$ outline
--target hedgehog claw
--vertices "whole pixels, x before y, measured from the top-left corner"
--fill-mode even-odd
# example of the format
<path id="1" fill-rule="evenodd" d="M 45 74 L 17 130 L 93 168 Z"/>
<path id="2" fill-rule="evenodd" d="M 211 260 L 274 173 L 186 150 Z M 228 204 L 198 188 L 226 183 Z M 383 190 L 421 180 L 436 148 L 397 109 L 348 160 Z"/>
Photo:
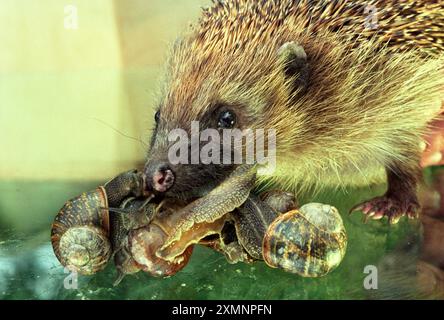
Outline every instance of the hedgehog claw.
<path id="1" fill-rule="evenodd" d="M 376 213 L 375 211 L 371 211 L 366 214 L 364 214 L 364 218 L 363 220 L 365 224 L 367 223 L 369 219 L 375 215 Z"/>
<path id="2" fill-rule="evenodd" d="M 397 197 L 385 195 L 385 196 L 378 197 L 358 205 L 351 209 L 350 213 L 357 211 L 362 211 L 365 216 L 363 222 L 366 223 L 369 219 L 378 220 L 386 216 L 390 225 L 397 224 L 402 216 L 406 216 L 412 219 L 418 217 L 420 207 L 415 195 L 404 195 Z"/>
<path id="3" fill-rule="evenodd" d="M 377 212 L 376 212 L 374 216 L 371 218 L 374 220 L 379 220 L 383 218 L 384 216 L 383 212 L 379 211 Z"/>
<path id="4" fill-rule="evenodd" d="M 350 215 L 355 212 L 360 211 L 362 211 L 364 207 L 364 204 L 360 204 L 358 205 L 357 205 L 353 207 L 349 210 L 349 215 Z"/>

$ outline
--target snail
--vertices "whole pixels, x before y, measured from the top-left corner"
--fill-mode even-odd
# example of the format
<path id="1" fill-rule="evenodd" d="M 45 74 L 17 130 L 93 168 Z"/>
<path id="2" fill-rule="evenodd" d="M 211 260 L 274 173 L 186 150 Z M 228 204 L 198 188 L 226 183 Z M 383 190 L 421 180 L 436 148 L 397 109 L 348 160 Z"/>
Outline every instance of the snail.
<path id="1" fill-rule="evenodd" d="M 177 225 L 181 223 L 181 216 L 177 214 L 186 204 L 176 199 L 164 199 L 159 206 L 153 220 L 147 225 L 141 228 L 131 230 L 128 237 L 129 248 L 132 257 L 141 268 L 153 276 L 160 277 L 167 277 L 176 273 L 185 267 L 189 260 L 195 244 L 199 244 L 207 246 L 226 254 L 228 260 L 232 262 L 237 262 L 241 261 L 248 262 L 252 260 L 237 242 L 227 242 L 228 233 L 227 224 L 231 222 L 230 214 L 225 215 L 215 221 L 196 224 L 194 227 L 183 232 L 180 237 L 174 244 L 175 254 L 166 259 L 158 254 L 158 250 L 164 245 L 165 241 L 176 229 Z"/>
<path id="2" fill-rule="evenodd" d="M 157 205 L 154 203 L 148 203 L 144 200 L 139 200 L 133 197 L 130 197 L 123 201 L 119 209 L 109 207 L 111 226 L 110 238 L 113 249 L 114 263 L 118 273 L 115 281 L 114 286 L 118 285 L 126 275 L 139 272 L 142 268 L 133 258 L 129 249 L 129 235 L 130 231 L 148 225 L 155 215 L 157 211 Z"/>
<path id="3" fill-rule="evenodd" d="M 132 170 L 121 174 L 105 184 L 91 191 L 83 193 L 79 196 L 66 202 L 57 215 L 52 226 L 51 235 L 51 240 L 54 252 L 61 264 L 79 273 L 89 275 L 104 269 L 110 259 L 113 249 L 110 240 L 110 224 L 109 207 L 118 207 L 123 200 L 131 196 L 138 197 L 145 196 L 143 176 L 135 170 Z"/>
<path id="4" fill-rule="evenodd" d="M 294 273 L 304 277 L 321 277 L 335 269 L 341 262 L 346 252 L 347 238 L 342 219 L 336 208 L 329 205 L 314 203 L 305 204 L 300 209 L 296 209 L 296 200 L 292 194 L 276 190 L 268 193 L 262 194 L 260 198 L 251 194 L 243 204 L 228 215 L 232 219 L 236 239 L 231 241 L 239 243 L 252 260 L 264 260 L 267 265 L 274 268 L 280 268 L 287 272 Z M 225 242 L 222 234 L 220 241 Z"/>
<path id="5" fill-rule="evenodd" d="M 336 209 L 332 206 L 316 203 L 310 203 L 303 206 L 298 210 L 293 210 L 281 215 L 269 225 L 263 241 L 262 251 L 264 259 L 267 265 L 306 277 L 318 277 L 323 276 L 335 269 L 341 262 L 345 254 L 347 243 L 347 238 L 341 217 Z"/>
<path id="6" fill-rule="evenodd" d="M 144 205 L 145 200 L 130 199 L 122 205 L 127 212 L 122 214 L 119 220 L 120 224 L 126 220 L 127 226 L 119 229 L 123 234 L 125 241 L 121 242 L 122 246 L 116 251 L 115 258 L 116 266 L 122 275 L 142 270 L 156 277 L 168 277 L 176 273 L 185 267 L 192 253 L 193 249 L 192 243 L 189 243 L 184 251 L 169 261 L 160 258 L 155 255 L 156 250 L 163 244 L 164 240 L 176 222 L 173 213 L 179 205 L 180 201 L 176 200 L 167 204 L 164 201 L 159 204 L 151 203 Z M 140 219 L 140 209 L 141 205 L 146 207 L 142 212 L 149 212 L 148 214 L 144 213 Z"/>

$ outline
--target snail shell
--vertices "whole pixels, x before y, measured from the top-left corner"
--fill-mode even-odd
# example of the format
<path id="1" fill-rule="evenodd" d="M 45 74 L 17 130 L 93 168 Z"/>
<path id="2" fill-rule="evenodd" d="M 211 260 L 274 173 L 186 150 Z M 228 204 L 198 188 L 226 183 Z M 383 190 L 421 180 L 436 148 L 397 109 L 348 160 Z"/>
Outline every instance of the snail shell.
<path id="1" fill-rule="evenodd" d="M 168 207 L 173 204 L 173 202 L 167 204 L 163 203 L 152 210 L 158 212 L 148 225 L 140 226 L 129 231 L 127 239 L 128 239 L 128 250 L 136 265 L 144 271 L 155 277 L 167 277 L 176 273 L 184 267 L 188 261 L 188 259 L 175 259 L 172 261 L 167 261 L 156 256 L 155 252 L 164 242 L 167 237 L 168 223 L 165 224 L 165 221 L 170 221 L 173 216 L 172 214 L 177 205 L 176 203 L 170 208 Z M 167 207 L 167 211 L 163 211 Z"/>
<path id="2" fill-rule="evenodd" d="M 176 273 L 185 267 L 191 257 L 194 245 L 211 236 L 218 236 L 223 228 L 226 220 L 225 217 L 212 222 L 205 222 L 197 224 L 192 228 L 183 232 L 178 240 L 171 243 L 168 259 L 159 254 L 159 250 L 164 245 L 166 240 L 176 231 L 177 225 L 181 223 L 183 217 L 177 213 L 181 208 L 185 207 L 186 203 L 176 200 L 170 199 L 165 199 L 160 206 L 156 215 L 149 225 L 131 231 L 129 237 L 129 244 L 131 255 L 138 265 L 145 271 L 156 277 L 167 277 Z"/>
<path id="3" fill-rule="evenodd" d="M 82 274 L 89 275 L 104 269 L 111 256 L 111 245 L 109 239 L 109 213 L 107 209 L 108 205 L 105 189 L 102 186 L 92 191 L 84 193 L 77 197 L 65 203 L 57 215 L 52 226 L 51 237 L 52 246 L 56 256 L 62 265 Z"/>
<path id="4" fill-rule="evenodd" d="M 298 210 L 290 211 L 278 217 L 268 228 L 263 243 L 263 257 L 266 263 L 272 267 L 278 267 L 288 272 L 295 273 L 305 277 L 319 277 L 327 274 L 339 265 L 345 254 L 347 243 L 347 239 L 342 219 L 336 208 L 330 206 L 317 203 L 311 203 L 303 206 Z"/>
<path id="5" fill-rule="evenodd" d="M 188 246 L 184 252 L 170 261 L 160 258 L 156 255 L 156 251 L 164 244 L 167 234 L 162 228 L 153 221 L 150 225 L 136 230 L 132 230 L 129 237 L 130 241 L 130 251 L 133 258 L 137 264 L 141 267 L 143 271 L 147 272 L 156 277 L 167 277 L 175 274 L 186 266 L 193 251 L 193 246 Z"/>

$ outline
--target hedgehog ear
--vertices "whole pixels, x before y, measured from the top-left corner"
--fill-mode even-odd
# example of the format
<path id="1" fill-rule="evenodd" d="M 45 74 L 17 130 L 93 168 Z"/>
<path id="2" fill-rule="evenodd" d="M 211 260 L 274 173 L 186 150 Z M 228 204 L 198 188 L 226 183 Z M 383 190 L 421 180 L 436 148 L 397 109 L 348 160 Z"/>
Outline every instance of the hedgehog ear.
<path id="1" fill-rule="evenodd" d="M 301 90 L 298 92 L 304 92 L 308 86 L 309 76 L 309 67 L 306 54 L 302 46 L 296 42 L 292 41 L 284 44 L 279 48 L 277 53 L 279 58 L 282 62 L 284 66 L 284 71 L 285 77 L 289 79 L 293 79 L 292 83 L 293 83 L 295 90 Z"/>

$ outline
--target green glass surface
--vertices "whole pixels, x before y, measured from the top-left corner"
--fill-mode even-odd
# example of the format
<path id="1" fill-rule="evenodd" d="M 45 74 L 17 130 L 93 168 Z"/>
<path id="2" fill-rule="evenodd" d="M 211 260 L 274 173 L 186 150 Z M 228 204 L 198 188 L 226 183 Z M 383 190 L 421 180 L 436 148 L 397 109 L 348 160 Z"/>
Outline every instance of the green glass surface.
<path id="1" fill-rule="evenodd" d="M 422 240 L 422 229 L 419 220 L 402 219 L 398 225 L 390 226 L 384 221 L 370 221 L 364 225 L 360 212 L 348 216 L 348 208 L 360 201 L 382 193 L 384 186 L 359 190 L 352 190 L 347 193 L 327 190 L 309 199 L 300 199 L 300 203 L 319 202 L 335 205 L 341 212 L 348 235 L 348 246 L 346 256 L 338 268 L 325 277 L 312 279 L 302 277 L 269 267 L 263 262 L 229 265 L 222 255 L 207 248 L 196 246 L 190 262 L 181 272 L 167 279 L 154 278 L 141 272 L 133 276 L 127 276 L 117 288 L 112 285 L 117 274 L 111 262 L 104 271 L 92 276 L 78 276 L 78 289 L 66 289 L 64 285 L 67 274 L 54 256 L 50 242 L 50 226 L 53 218 L 65 201 L 85 190 L 93 189 L 99 182 L 76 183 L 24 182 L 0 182 L 0 299 L 7 299 L 370 299 L 434 298 L 434 296 L 417 290 L 416 281 L 417 275 L 416 266 L 421 256 Z M 368 265 L 378 266 L 378 290 L 368 290 L 364 289 L 364 280 L 367 275 L 363 269 Z M 13 228 L 4 219 L 6 210 L 21 222 Z M 428 171 L 429 177 L 434 175 Z"/>

